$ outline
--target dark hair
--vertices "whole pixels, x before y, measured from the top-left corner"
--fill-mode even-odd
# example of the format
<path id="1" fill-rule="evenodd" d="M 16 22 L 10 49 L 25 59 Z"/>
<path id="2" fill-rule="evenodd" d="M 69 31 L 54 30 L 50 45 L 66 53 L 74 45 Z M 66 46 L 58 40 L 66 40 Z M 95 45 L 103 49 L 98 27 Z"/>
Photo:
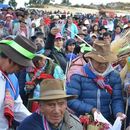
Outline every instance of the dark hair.
<path id="1" fill-rule="evenodd" d="M 114 29 L 118 28 L 118 26 L 121 30 L 122 29 L 121 26 L 117 25 L 117 27 L 116 25 Z"/>
<path id="2" fill-rule="evenodd" d="M 43 33 L 39 31 L 38 33 L 37 31 L 35 35 L 31 37 L 31 41 L 33 41 L 34 42 L 36 38 L 42 38 L 44 41 L 44 34 Z"/>
<path id="3" fill-rule="evenodd" d="M 0 57 L 5 58 L 9 58 L 1 51 L 0 53 Z"/>
<path id="4" fill-rule="evenodd" d="M 99 26 L 96 24 L 95 23 L 92 27 L 92 32 L 93 34 L 95 30 L 94 29 L 95 26 L 98 26 L 98 29 L 95 31 L 99 32 Z"/>
<path id="5" fill-rule="evenodd" d="M 110 36 L 111 37 L 112 36 L 110 32 L 105 32 L 103 35 L 103 37 Z"/>

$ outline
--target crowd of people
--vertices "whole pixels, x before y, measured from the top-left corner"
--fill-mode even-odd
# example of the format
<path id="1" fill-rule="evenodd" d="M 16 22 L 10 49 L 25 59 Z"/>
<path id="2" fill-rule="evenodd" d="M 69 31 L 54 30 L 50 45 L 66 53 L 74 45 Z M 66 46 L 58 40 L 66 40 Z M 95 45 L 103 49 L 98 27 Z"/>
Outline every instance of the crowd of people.
<path id="1" fill-rule="evenodd" d="M 83 130 L 83 127 L 79 119 L 80 115 L 84 115 L 88 113 L 94 114 L 96 112 L 100 112 L 109 122 L 113 124 L 116 118 L 120 116 L 125 128 L 130 127 L 130 75 L 130 60 L 129 56 L 130 52 L 129 43 L 129 35 L 125 36 L 128 47 L 123 50 L 123 54 L 121 56 L 117 55 L 122 52 L 115 53 L 111 48 L 118 41 L 123 42 L 122 38 L 127 32 L 130 36 L 129 30 L 130 26 L 130 20 L 125 16 L 116 16 L 112 17 L 108 16 L 104 16 L 97 14 L 88 14 L 77 16 L 65 11 L 63 12 L 58 11 L 52 12 L 32 10 L 22 8 L 14 10 L 10 7 L 1 9 L 0 14 L 0 85 L 1 83 L 0 91 L 1 95 L 0 102 L 0 130 L 16 129 L 21 130 Z M 120 50 L 125 46 L 118 45 Z M 120 74 L 125 70 L 124 77 Z"/>

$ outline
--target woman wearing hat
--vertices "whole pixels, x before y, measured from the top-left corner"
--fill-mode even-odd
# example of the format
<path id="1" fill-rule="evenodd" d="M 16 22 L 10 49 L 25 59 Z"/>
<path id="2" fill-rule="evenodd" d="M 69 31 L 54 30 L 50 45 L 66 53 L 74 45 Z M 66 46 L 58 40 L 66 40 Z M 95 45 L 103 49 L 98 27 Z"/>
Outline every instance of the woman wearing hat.
<path id="1" fill-rule="evenodd" d="M 47 79 L 43 81 L 42 81 L 40 85 L 41 89 L 39 98 L 31 99 L 29 100 L 32 101 L 38 101 L 39 103 L 39 109 L 34 113 L 30 116 L 25 119 L 20 125 L 17 129 L 18 130 L 83 130 L 83 128 L 78 118 L 71 114 L 66 110 L 67 108 L 67 100 L 70 100 L 76 98 L 76 96 L 74 95 L 66 95 L 65 91 L 64 90 L 64 84 L 62 80 L 51 79 Z"/>
<path id="2" fill-rule="evenodd" d="M 103 41 L 98 41 L 94 44 L 94 48 L 91 52 L 87 53 L 83 56 L 86 62 L 86 64 L 82 66 L 80 71 L 76 71 L 73 73 L 68 77 L 67 88 L 67 94 L 74 94 L 78 95 L 78 99 L 70 101 L 69 102 L 68 104 L 70 108 L 74 111 L 75 111 L 78 116 L 83 114 L 92 112 L 96 111 L 100 111 L 106 119 L 112 122 L 112 119 L 114 119 L 119 116 L 124 118 L 124 108 L 122 92 L 121 80 L 120 76 L 113 68 L 111 64 L 112 62 L 116 60 L 116 55 L 110 51 L 110 44 L 105 44 L 105 42 Z M 111 118 L 113 114 L 114 118 Z"/>
<path id="3" fill-rule="evenodd" d="M 17 35 L 15 39 L 13 40 L 4 40 L 0 41 L 0 85 L 1 83 L 0 92 L 1 97 L 0 100 L 0 130 L 6 130 L 10 127 L 12 126 L 12 121 L 15 120 L 19 122 L 20 122 L 26 117 L 29 115 L 30 115 L 30 113 L 24 106 L 22 102 L 21 98 L 19 94 L 19 88 L 18 81 L 16 77 L 13 73 L 15 73 L 26 67 L 30 66 L 34 66 L 32 59 L 36 56 L 34 55 L 36 48 L 31 41 L 22 36 Z"/>
<path id="4" fill-rule="evenodd" d="M 9 14 L 6 14 L 6 15 L 5 19 L 6 17 L 5 21 L 5 25 L 4 23 L 5 27 L 8 29 L 10 36 L 12 33 L 12 28 L 13 24 L 12 26 L 13 20 L 13 16 Z"/>
<path id="5" fill-rule="evenodd" d="M 40 92 L 40 85 L 39 87 L 40 82 L 46 79 L 52 79 L 52 78 L 64 80 L 65 79 L 65 75 L 64 75 L 63 71 L 60 66 L 55 63 L 49 58 L 43 55 L 39 54 L 37 54 L 33 60 L 33 62 L 35 66 L 36 67 L 28 70 L 27 69 L 26 80 L 26 84 L 25 89 L 26 93 L 28 96 L 29 97 L 37 98 L 39 96 Z M 36 102 L 34 103 L 32 103 L 31 106 L 28 106 L 30 110 L 30 111 L 34 112 L 35 111 L 37 107 Z"/>

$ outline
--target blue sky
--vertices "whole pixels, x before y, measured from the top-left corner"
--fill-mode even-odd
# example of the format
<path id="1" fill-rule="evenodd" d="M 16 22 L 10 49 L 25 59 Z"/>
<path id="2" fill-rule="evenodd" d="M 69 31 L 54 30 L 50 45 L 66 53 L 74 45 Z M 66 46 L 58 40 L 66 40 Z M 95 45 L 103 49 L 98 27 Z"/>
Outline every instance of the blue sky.
<path id="1" fill-rule="evenodd" d="M 71 0 L 69 1 L 73 4 L 88 4 L 92 3 L 97 4 L 105 4 L 111 2 L 130 2 L 130 0 L 89 0 L 91 1 L 85 0 Z M 24 7 L 24 3 L 30 1 L 28 0 L 16 0 L 18 4 L 18 7 Z M 55 0 L 55 2 L 60 3 L 61 3 L 61 0 Z M 7 4 L 7 2 L 9 0 L 5 0 Z"/>

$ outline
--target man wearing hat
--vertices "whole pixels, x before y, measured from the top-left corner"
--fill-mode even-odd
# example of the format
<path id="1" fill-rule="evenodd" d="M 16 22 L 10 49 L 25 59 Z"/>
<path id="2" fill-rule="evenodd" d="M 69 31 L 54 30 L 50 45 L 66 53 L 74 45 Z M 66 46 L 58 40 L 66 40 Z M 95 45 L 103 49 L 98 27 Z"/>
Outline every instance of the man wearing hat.
<path id="1" fill-rule="evenodd" d="M 32 53 L 35 53 L 36 48 L 31 41 L 22 36 L 18 35 L 14 40 L 1 40 L 0 43 L 0 85 L 1 83 L 0 92 L 1 97 L 0 100 L 0 130 L 6 130 L 10 127 L 12 126 L 12 122 L 14 119 L 19 122 L 20 122 L 26 117 L 29 115 L 30 115 L 30 113 L 24 106 L 22 102 L 21 98 L 19 94 L 19 90 L 18 81 L 16 77 L 13 73 L 14 73 L 21 70 L 22 68 L 30 66 L 33 66 L 32 59 L 36 56 Z"/>
<path id="2" fill-rule="evenodd" d="M 92 112 L 97 111 L 97 110 L 101 112 L 106 119 L 112 122 L 112 118 L 111 119 L 112 114 L 115 118 L 119 116 L 124 118 L 124 109 L 122 92 L 121 79 L 119 75 L 114 69 L 111 64 L 112 62 L 116 60 L 116 55 L 110 51 L 110 44 L 107 44 L 103 41 L 96 41 L 94 44 L 94 49 L 90 52 L 85 54 L 83 57 L 86 62 L 86 64 L 82 66 L 80 71 L 76 71 L 72 74 L 70 75 L 69 73 L 69 76 L 67 84 L 67 94 L 76 95 L 74 94 L 78 95 L 78 99 L 71 100 L 68 104 L 70 108 L 74 111 L 75 111 L 78 116 L 83 114 Z"/>
<path id="3" fill-rule="evenodd" d="M 34 101 L 38 101 L 39 103 L 39 109 L 34 113 L 30 116 L 25 119 L 20 125 L 17 130 L 83 130 L 82 126 L 79 121 L 75 116 L 71 114 L 66 110 L 67 106 L 67 100 L 73 99 L 77 97 L 74 95 L 66 95 L 65 91 L 64 90 L 64 84 L 62 80 L 52 79 L 47 79 L 43 81 L 42 81 L 40 85 L 41 87 L 40 96 L 39 98 L 31 99 L 29 100 Z"/>

